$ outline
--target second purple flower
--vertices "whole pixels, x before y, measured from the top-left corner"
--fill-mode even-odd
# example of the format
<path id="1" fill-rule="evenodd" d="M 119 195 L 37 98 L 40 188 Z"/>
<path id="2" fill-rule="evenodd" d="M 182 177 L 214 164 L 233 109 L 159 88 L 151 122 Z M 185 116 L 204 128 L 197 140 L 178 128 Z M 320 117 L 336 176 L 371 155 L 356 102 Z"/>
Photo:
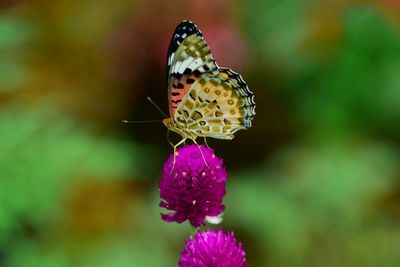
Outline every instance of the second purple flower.
<path id="1" fill-rule="evenodd" d="M 181 223 L 188 219 L 194 227 L 198 227 L 204 223 L 207 216 L 213 217 L 221 214 L 224 209 L 222 202 L 224 196 L 226 192 L 226 183 L 227 173 L 223 165 L 223 159 L 216 157 L 213 150 L 201 145 L 204 160 L 198 146 L 194 145 L 187 145 L 177 150 L 175 158 L 175 166 L 173 166 L 174 158 L 172 153 L 164 166 L 161 180 L 159 184 L 161 201 L 160 206 L 174 212 L 167 214 L 162 214 L 162 219 L 168 222 L 176 222 Z"/>
<path id="2" fill-rule="evenodd" d="M 179 261 L 179 267 L 211 267 L 209 266 L 218 267 L 247 267 L 246 259 L 246 255 L 241 244 L 235 238 L 233 232 L 224 233 L 222 230 L 213 231 L 207 230 L 202 232 L 197 232 L 194 236 L 187 240 Z"/>

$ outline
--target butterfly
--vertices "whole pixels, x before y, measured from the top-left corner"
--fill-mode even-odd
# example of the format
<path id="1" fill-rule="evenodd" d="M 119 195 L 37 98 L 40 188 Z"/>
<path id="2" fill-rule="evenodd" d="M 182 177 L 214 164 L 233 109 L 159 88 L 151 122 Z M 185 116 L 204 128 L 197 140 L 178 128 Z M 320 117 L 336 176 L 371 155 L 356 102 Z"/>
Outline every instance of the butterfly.
<path id="1" fill-rule="evenodd" d="M 180 134 L 183 139 L 176 145 L 172 144 L 175 148 L 190 138 L 195 144 L 197 137 L 210 137 L 220 139 L 231 140 L 238 130 L 250 128 L 255 112 L 254 94 L 250 91 L 246 83 L 239 74 L 228 68 L 219 67 L 213 58 L 210 50 L 201 32 L 193 22 L 185 20 L 178 25 L 171 39 L 168 51 L 167 62 L 167 75 L 169 110 L 170 117 L 163 120 L 164 125 L 170 130 Z"/>

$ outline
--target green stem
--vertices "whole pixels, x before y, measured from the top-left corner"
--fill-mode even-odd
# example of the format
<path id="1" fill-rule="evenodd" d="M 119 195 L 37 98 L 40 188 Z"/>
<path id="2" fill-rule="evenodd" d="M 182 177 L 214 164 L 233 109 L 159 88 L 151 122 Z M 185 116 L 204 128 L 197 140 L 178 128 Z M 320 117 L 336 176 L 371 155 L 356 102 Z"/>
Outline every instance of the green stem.
<path id="1" fill-rule="evenodd" d="M 192 227 L 192 234 L 193 236 L 197 233 L 198 229 L 199 228 Z"/>

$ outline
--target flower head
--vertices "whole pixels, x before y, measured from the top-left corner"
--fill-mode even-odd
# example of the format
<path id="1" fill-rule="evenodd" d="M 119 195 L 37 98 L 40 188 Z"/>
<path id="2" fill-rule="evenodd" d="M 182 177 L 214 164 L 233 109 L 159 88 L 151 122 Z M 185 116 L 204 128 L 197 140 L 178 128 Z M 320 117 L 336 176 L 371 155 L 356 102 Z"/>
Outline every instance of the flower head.
<path id="1" fill-rule="evenodd" d="M 184 250 L 182 251 L 179 263 L 179 267 L 206 267 L 210 266 L 221 267 L 246 267 L 246 256 L 241 244 L 237 242 L 233 233 L 224 233 L 222 230 L 214 231 L 207 230 L 207 231 L 197 233 L 186 242 Z"/>
<path id="2" fill-rule="evenodd" d="M 199 147 L 195 145 L 187 145 L 177 150 L 174 166 L 174 154 L 170 156 L 164 167 L 161 180 L 159 184 L 161 201 L 160 206 L 174 212 L 167 214 L 162 214 L 162 219 L 168 222 L 176 222 L 181 223 L 188 219 L 195 228 L 203 224 L 207 216 L 213 217 L 221 214 L 224 209 L 222 201 L 226 191 L 226 183 L 227 173 L 223 166 L 223 160 L 215 156 L 213 150 L 204 146 Z M 200 148 L 204 156 L 204 160 L 200 150 Z"/>

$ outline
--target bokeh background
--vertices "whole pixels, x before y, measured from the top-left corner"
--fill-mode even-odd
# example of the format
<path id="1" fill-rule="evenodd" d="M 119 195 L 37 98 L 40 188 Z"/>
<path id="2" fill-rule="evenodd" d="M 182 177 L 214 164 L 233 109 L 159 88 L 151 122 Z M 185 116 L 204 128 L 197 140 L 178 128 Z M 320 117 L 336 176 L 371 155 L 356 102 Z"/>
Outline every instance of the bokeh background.
<path id="1" fill-rule="evenodd" d="M 160 123 L 133 125 L 121 124 L 121 119 L 138 120 L 162 119 L 162 115 L 144 99 L 149 96 L 167 111 L 165 67 L 167 45 L 176 26 L 182 19 L 190 19 L 199 25 L 218 63 L 241 73 L 254 93 L 257 106 L 253 127 L 247 131 L 239 131 L 233 141 L 209 140 L 209 144 L 224 160 L 229 173 L 223 229 L 234 231 L 246 250 L 249 266 L 314 267 L 400 266 L 400 2 L 396 0 L 324 0 L 314 1 L 292 0 L 245 0 L 141 1 L 137 0 L 93 1 L 1 0 L 0 8 L 0 267 L 65 267 L 74 266 L 119 267 L 176 266 L 184 241 L 192 233 L 189 224 L 169 224 L 161 221 L 157 183 L 165 160 L 172 151 L 166 139 L 166 128 Z"/>

